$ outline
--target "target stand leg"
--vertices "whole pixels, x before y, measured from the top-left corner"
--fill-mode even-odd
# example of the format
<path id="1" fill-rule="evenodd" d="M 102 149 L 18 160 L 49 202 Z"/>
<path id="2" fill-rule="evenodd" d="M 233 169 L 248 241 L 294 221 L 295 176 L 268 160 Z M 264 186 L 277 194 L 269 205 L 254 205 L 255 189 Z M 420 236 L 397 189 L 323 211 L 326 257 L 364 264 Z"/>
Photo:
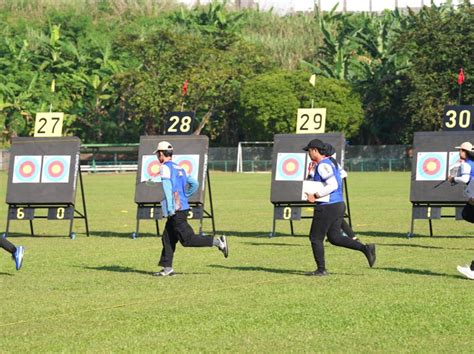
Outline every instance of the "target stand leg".
<path id="1" fill-rule="evenodd" d="M 34 235 L 33 220 L 29 220 L 30 228 L 31 236 L 35 236 Z"/>
<path id="2" fill-rule="evenodd" d="M 157 219 L 155 219 L 156 228 L 157 236 L 158 237 L 160 236 L 159 223 Z M 138 231 L 138 228 L 137 229 Z"/>
<path id="3" fill-rule="evenodd" d="M 434 236 L 433 235 L 433 230 L 432 221 L 433 220 L 429 219 L 429 223 L 430 237 Z"/>

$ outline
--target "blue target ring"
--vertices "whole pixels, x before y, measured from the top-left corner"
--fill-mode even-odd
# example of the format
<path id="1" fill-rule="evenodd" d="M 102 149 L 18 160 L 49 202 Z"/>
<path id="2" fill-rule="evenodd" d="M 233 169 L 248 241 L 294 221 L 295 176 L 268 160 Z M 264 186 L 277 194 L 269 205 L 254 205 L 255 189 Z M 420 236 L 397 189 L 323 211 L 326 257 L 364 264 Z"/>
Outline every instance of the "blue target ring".
<path id="1" fill-rule="evenodd" d="M 302 153 L 278 153 L 277 159 L 277 163 L 275 180 L 286 181 L 302 181 L 304 178 L 305 168 L 306 154 Z"/>
<path id="2" fill-rule="evenodd" d="M 70 164 L 71 156 L 67 155 L 58 155 L 50 156 L 46 155 L 48 156 L 44 156 L 43 162 L 42 175 L 41 179 L 42 183 L 69 183 L 69 178 Z"/>
<path id="3" fill-rule="evenodd" d="M 41 163 L 41 156 L 15 156 L 14 168 L 13 177 L 13 183 L 38 183 L 40 179 Z"/>

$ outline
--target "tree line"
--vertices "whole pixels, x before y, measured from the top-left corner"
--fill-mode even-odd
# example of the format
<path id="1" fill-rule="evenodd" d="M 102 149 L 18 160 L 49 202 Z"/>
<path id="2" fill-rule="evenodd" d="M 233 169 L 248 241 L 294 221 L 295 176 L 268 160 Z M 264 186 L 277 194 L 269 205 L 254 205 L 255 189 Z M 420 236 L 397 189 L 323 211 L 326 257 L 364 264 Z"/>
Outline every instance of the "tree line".
<path id="1" fill-rule="evenodd" d="M 80 137 L 84 143 L 125 143 L 138 141 L 140 135 L 162 133 L 166 112 L 182 110 L 195 110 L 199 129 L 209 136 L 213 145 L 232 146 L 242 140 L 272 140 L 274 134 L 295 132 L 297 107 L 328 107 L 327 131 L 344 131 L 347 140 L 355 144 L 410 144 L 414 131 L 440 130 L 443 105 L 459 103 L 458 71 L 463 67 L 467 77 L 462 86 L 462 104 L 474 104 L 472 72 L 474 11 L 468 0 L 457 8 L 446 5 L 426 7 L 416 12 L 386 11 L 380 14 L 320 12 L 282 16 L 253 9 L 238 10 L 222 2 L 186 9 L 170 1 L 134 0 L 122 1 L 114 0 L 65 2 L 60 0 L 38 1 L 21 1 L 0 3 L 0 122 L 3 145 L 8 145 L 12 137 L 32 135 L 35 113 L 51 110 L 65 112 L 64 132 Z M 315 88 L 307 82 L 312 74 L 317 75 Z M 190 83 L 185 96 L 181 88 L 186 80 Z"/>

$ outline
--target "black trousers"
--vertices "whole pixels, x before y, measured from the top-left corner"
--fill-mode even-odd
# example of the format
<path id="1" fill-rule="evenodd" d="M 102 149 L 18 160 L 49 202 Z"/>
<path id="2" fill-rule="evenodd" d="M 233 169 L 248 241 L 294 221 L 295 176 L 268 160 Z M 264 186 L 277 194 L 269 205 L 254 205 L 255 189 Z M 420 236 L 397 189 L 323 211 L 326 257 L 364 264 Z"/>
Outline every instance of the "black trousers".
<path id="1" fill-rule="evenodd" d="M 172 267 L 174 254 L 178 240 L 184 247 L 213 247 L 213 237 L 196 235 L 187 221 L 187 211 L 177 211 L 175 215 L 168 217 L 162 239 L 163 248 L 158 265 L 164 267 Z"/>
<path id="2" fill-rule="evenodd" d="M 341 230 L 345 209 L 344 201 L 339 203 L 320 205 L 316 205 L 314 208 L 313 218 L 309 236 L 311 243 L 313 253 L 318 269 L 325 269 L 324 238 L 327 236 L 330 243 L 334 245 L 351 249 L 358 250 L 365 253 L 366 251 L 366 246 L 358 241 L 354 240 L 351 238 L 342 236 Z"/>
<path id="3" fill-rule="evenodd" d="M 462 211 L 462 216 L 464 220 L 470 222 L 470 223 L 474 223 L 474 205 L 467 203 L 464 207 Z"/>
<path id="4" fill-rule="evenodd" d="M 8 252 L 12 254 L 14 254 L 16 250 L 16 247 L 10 242 L 6 239 L 4 239 L 0 237 L 0 246 Z"/>

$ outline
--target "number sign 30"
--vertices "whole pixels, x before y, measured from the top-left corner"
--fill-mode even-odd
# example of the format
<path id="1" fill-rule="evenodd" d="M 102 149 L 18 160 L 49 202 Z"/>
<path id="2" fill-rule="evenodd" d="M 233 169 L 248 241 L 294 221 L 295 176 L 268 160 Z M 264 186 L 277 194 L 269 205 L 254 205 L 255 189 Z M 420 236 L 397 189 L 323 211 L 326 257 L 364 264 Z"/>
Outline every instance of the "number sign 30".
<path id="1" fill-rule="evenodd" d="M 64 116 L 64 112 L 48 112 L 40 113 L 40 112 L 36 114 L 34 136 L 37 137 L 49 137 L 62 136 L 62 128 Z"/>
<path id="2" fill-rule="evenodd" d="M 326 108 L 313 108 L 311 109 L 298 109 L 296 129 L 296 134 L 304 134 L 325 133 Z"/>
<path id="3" fill-rule="evenodd" d="M 170 135 L 189 135 L 193 133 L 193 128 L 194 112 L 171 112 L 167 114 L 166 121 L 166 125 L 165 134 Z"/>
<path id="4" fill-rule="evenodd" d="M 474 106 L 465 105 L 457 106 L 451 106 L 447 105 L 449 106 L 445 106 L 443 118 L 443 130 L 473 130 L 473 123 L 472 119 L 474 119 Z"/>

